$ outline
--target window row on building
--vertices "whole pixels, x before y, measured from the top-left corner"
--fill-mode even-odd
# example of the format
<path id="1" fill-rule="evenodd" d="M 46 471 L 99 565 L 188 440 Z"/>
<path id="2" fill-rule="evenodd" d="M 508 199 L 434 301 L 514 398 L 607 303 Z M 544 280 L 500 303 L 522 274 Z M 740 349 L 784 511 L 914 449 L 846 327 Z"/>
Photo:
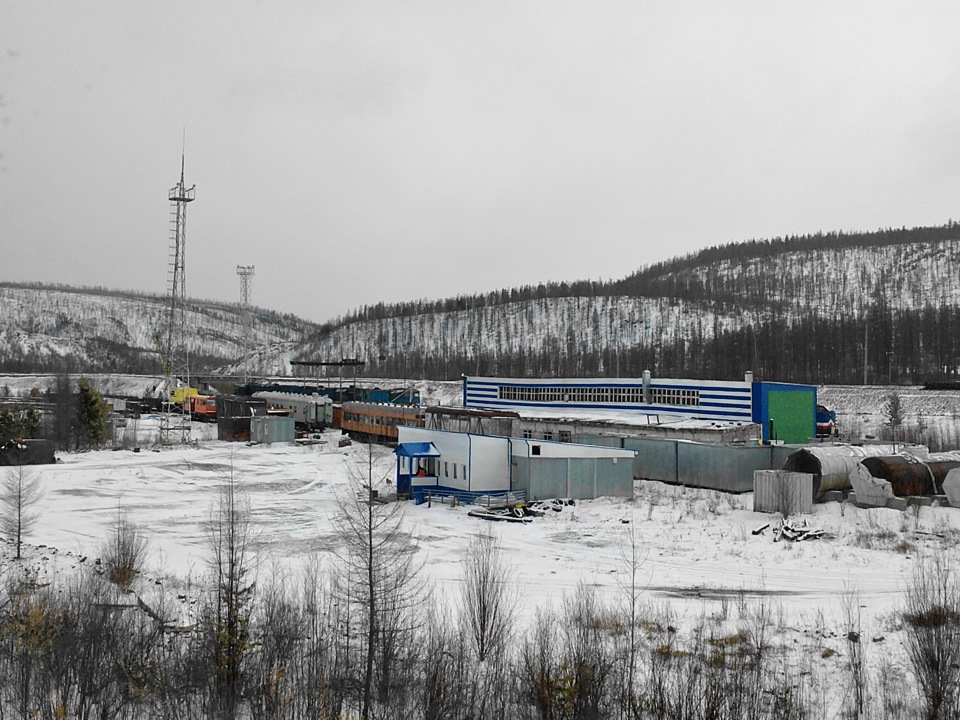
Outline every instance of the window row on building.
<path id="1" fill-rule="evenodd" d="M 459 469 L 459 479 L 468 480 L 467 473 L 467 466 L 464 464 L 458 464 L 454 462 L 442 461 L 442 477 L 455 480 L 458 479 L 458 467 Z"/>
<path id="2" fill-rule="evenodd" d="M 651 402 L 655 404 L 659 404 L 679 406 L 699 406 L 699 391 L 695 390 L 687 390 L 663 388 L 651 388 Z"/>
<path id="3" fill-rule="evenodd" d="M 556 440 L 563 443 L 573 443 L 572 433 L 567 430 L 560 430 L 556 433 L 551 430 L 547 430 L 542 433 L 542 437 L 540 439 L 547 441 L 552 441 Z M 532 429 L 522 429 L 522 439 L 534 439 L 534 434 Z"/>
<path id="4" fill-rule="evenodd" d="M 358 412 L 344 411 L 343 416 L 343 422 L 348 423 L 364 424 L 387 427 L 394 427 L 400 424 L 406 424 L 406 419 L 385 415 Z"/>
<path id="5" fill-rule="evenodd" d="M 507 385 L 498 387 L 498 400 L 512 402 L 551 403 L 566 402 L 580 404 L 644 404 L 642 387 L 576 387 L 568 388 L 552 386 L 524 387 Z M 679 406 L 699 406 L 699 390 L 650 388 L 650 403 Z"/>

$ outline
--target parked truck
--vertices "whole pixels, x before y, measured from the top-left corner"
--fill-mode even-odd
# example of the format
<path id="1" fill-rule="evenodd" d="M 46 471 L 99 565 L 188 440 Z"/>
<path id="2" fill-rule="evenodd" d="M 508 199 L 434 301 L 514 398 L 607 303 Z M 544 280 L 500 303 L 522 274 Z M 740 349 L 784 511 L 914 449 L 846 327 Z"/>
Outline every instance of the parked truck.
<path id="1" fill-rule="evenodd" d="M 836 423 L 836 413 L 822 404 L 818 404 L 816 412 L 816 436 L 819 438 L 838 437 L 839 433 L 839 429 Z"/>

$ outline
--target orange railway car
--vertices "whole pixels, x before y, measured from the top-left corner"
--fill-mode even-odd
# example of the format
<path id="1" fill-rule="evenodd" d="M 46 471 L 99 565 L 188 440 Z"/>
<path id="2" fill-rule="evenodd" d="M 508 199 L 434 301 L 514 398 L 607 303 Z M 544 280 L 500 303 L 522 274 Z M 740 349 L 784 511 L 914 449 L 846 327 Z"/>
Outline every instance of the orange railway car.
<path id="1" fill-rule="evenodd" d="M 396 443 L 398 438 L 397 426 L 424 427 L 424 410 L 420 406 L 371 403 L 349 402 L 334 410 L 333 422 L 344 432 L 362 439 L 385 443 Z"/>

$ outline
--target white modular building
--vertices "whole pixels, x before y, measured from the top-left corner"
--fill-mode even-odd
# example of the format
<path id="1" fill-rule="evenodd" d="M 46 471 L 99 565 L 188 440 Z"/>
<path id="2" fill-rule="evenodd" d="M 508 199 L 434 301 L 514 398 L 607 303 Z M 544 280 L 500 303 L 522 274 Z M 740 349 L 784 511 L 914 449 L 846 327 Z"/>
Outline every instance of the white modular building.
<path id="1" fill-rule="evenodd" d="M 396 491 L 418 498 L 428 493 L 457 495 L 467 500 L 475 497 L 522 491 L 528 500 L 562 497 L 589 499 L 602 496 L 633 497 L 633 451 L 608 447 L 464 433 L 413 427 L 398 427 Z"/>

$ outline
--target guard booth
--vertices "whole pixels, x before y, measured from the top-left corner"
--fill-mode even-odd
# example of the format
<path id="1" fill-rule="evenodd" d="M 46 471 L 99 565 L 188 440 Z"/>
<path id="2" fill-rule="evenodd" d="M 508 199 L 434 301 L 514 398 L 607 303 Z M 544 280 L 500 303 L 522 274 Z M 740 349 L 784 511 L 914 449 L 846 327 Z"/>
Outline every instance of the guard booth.
<path id="1" fill-rule="evenodd" d="M 400 444 L 394 452 L 397 456 L 397 476 L 396 486 L 398 495 L 409 495 L 411 488 L 411 480 L 415 477 L 437 481 L 437 461 L 440 456 L 440 452 L 432 442 L 409 442 Z"/>

